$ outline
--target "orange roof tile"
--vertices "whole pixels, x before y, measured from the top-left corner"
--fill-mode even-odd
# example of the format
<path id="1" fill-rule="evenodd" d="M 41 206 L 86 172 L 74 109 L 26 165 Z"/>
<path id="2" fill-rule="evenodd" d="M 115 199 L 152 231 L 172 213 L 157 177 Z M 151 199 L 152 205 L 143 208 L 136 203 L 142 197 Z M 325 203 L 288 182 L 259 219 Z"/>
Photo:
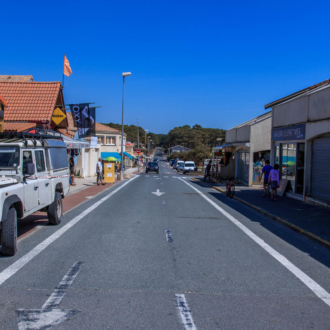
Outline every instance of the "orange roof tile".
<path id="1" fill-rule="evenodd" d="M 59 82 L 4 82 L 0 81 L 0 94 L 7 102 L 7 108 L 5 109 L 4 116 L 5 121 L 17 121 L 40 120 L 50 120 L 53 112 L 58 95 L 60 91 L 61 83 Z"/>
<path id="2" fill-rule="evenodd" d="M 4 131 L 13 131 L 20 132 L 36 126 L 36 124 L 34 123 L 15 122 L 6 122 L 5 120 L 4 125 Z"/>
<path id="3" fill-rule="evenodd" d="M 33 81 L 33 76 L 31 75 L 0 75 L 0 81 L 4 81 L 19 82 L 17 81 L 24 82 L 29 82 Z"/>

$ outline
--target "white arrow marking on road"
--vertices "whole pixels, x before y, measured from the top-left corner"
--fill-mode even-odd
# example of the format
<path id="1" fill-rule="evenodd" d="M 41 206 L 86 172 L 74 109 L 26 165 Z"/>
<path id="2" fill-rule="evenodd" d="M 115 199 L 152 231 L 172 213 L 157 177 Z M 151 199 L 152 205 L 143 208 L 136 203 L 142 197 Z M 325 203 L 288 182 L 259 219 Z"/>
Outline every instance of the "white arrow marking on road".
<path id="1" fill-rule="evenodd" d="M 165 192 L 160 192 L 158 188 L 156 192 L 151 192 L 154 194 L 158 196 L 158 197 L 162 195 L 163 194 L 165 194 Z"/>
<path id="2" fill-rule="evenodd" d="M 16 311 L 18 318 L 18 326 L 19 330 L 28 330 L 49 329 L 56 325 L 57 325 L 69 318 L 80 312 L 81 311 L 75 310 L 55 309 L 60 303 L 66 293 L 71 286 L 73 282 L 81 268 L 83 264 L 82 262 L 76 262 L 70 269 L 56 288 L 52 294 L 44 304 L 41 309 L 19 309 Z"/>

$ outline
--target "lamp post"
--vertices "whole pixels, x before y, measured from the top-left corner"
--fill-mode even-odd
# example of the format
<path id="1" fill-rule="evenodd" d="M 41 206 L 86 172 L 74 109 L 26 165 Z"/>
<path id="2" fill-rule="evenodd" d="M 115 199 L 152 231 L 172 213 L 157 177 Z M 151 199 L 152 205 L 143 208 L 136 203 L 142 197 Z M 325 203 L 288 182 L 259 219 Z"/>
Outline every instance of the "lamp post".
<path id="1" fill-rule="evenodd" d="M 146 138 L 148 130 L 147 128 L 145 131 L 145 150 L 147 154 L 147 149 Z M 146 154 L 146 156 L 147 156 L 147 155 Z"/>
<path id="2" fill-rule="evenodd" d="M 150 141 L 151 137 L 149 135 L 148 137 L 148 154 L 150 154 L 149 149 L 150 145 Z M 149 155 L 148 157 L 150 157 Z"/>
<path id="3" fill-rule="evenodd" d="M 125 78 L 126 76 L 130 76 L 132 74 L 129 72 L 124 72 L 123 74 L 122 72 L 123 80 L 123 90 L 122 107 L 122 127 L 121 144 L 121 181 L 123 178 L 123 149 L 124 131 L 124 96 Z"/>

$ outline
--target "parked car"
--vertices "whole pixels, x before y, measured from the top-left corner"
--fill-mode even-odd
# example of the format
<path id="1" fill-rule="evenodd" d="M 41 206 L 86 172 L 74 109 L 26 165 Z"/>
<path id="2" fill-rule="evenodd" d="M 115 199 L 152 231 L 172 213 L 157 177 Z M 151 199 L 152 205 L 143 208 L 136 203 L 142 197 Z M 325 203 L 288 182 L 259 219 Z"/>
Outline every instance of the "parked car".
<path id="1" fill-rule="evenodd" d="M 194 162 L 192 161 L 186 161 L 184 164 L 183 170 L 183 174 L 185 174 L 196 170 L 196 167 Z"/>
<path id="2" fill-rule="evenodd" d="M 37 211 L 47 212 L 49 224 L 53 225 L 57 225 L 61 223 L 63 212 L 62 199 L 69 191 L 69 178 L 70 176 L 66 145 L 59 136 L 54 136 L 26 133 L 4 133 L 0 135 L 0 164 L 2 179 L 0 183 L 0 204 L 1 254 L 12 256 L 16 254 L 17 250 L 17 219 L 22 219 Z"/>
<path id="3" fill-rule="evenodd" d="M 177 162 L 178 161 L 174 160 L 173 167 L 173 169 L 176 169 L 177 167 Z"/>
<path id="4" fill-rule="evenodd" d="M 169 161 L 169 165 L 172 166 L 173 166 L 175 161 L 176 160 L 172 159 Z"/>
<path id="5" fill-rule="evenodd" d="M 149 173 L 147 172 L 152 171 L 157 172 L 158 175 L 159 171 L 159 167 L 157 163 L 155 162 L 148 162 L 146 169 L 146 173 Z"/>
<path id="6" fill-rule="evenodd" d="M 176 168 L 178 172 L 182 171 L 183 170 L 184 162 L 185 161 L 178 161 L 177 163 L 177 167 Z"/>
<path id="7" fill-rule="evenodd" d="M 154 162 L 158 163 L 158 159 L 156 158 L 154 158 L 153 161 Z"/>

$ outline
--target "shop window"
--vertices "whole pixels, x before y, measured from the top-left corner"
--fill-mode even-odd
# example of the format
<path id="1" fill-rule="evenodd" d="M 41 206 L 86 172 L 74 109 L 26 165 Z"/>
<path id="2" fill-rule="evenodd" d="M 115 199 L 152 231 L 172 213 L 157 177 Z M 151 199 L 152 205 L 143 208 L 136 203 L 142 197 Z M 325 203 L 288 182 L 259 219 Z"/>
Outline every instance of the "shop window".
<path id="1" fill-rule="evenodd" d="M 113 145 L 115 145 L 115 137 L 113 137 L 107 136 L 106 139 L 106 144 Z"/>
<path id="2" fill-rule="evenodd" d="M 97 143 L 105 144 L 104 143 L 104 137 L 102 136 L 97 136 Z"/>
<path id="3" fill-rule="evenodd" d="M 261 177 L 262 173 L 262 169 L 265 165 L 266 160 L 270 160 L 270 151 L 268 150 L 266 151 L 262 151 L 253 153 L 253 181 L 254 183 L 258 183 L 262 182 Z"/>
<path id="4" fill-rule="evenodd" d="M 296 156 L 296 144 L 281 144 L 281 177 L 284 179 L 288 180 L 288 189 L 294 191 L 295 187 L 295 178 Z"/>

